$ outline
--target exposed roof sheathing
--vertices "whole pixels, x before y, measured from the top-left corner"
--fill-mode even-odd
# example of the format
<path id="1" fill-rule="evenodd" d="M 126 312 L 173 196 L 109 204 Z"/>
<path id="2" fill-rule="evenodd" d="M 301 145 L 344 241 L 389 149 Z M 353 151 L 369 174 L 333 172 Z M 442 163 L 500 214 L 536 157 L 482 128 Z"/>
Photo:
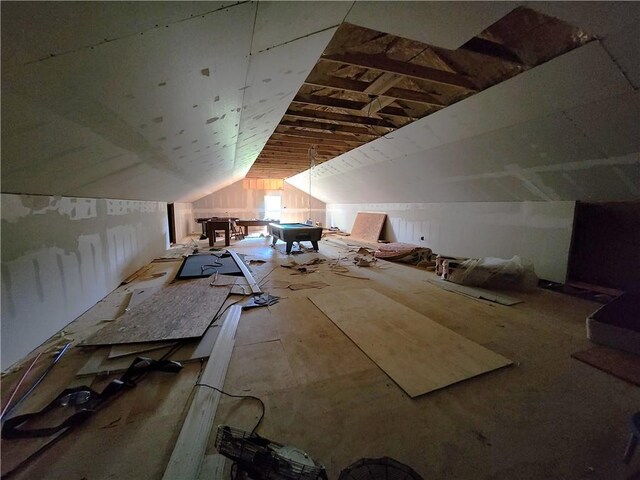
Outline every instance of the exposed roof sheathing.
<path id="1" fill-rule="evenodd" d="M 311 161 L 320 164 L 440 110 L 474 94 L 587 42 L 593 38 L 578 28 L 521 6 L 454 50 L 447 49 L 345 23 L 339 28 L 303 85 L 297 93 L 279 125 L 248 173 L 248 177 L 283 178 L 307 170 Z"/>

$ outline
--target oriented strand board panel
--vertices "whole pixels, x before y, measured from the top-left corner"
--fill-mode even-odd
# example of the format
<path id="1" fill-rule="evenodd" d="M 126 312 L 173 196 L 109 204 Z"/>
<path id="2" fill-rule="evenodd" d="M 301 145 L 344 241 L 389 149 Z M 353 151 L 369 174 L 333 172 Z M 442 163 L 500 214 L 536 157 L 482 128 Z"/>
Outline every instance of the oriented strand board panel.
<path id="1" fill-rule="evenodd" d="M 512 361 L 487 349 L 476 343 L 463 337 L 403 305 L 371 289 L 357 289 L 338 292 L 312 294 L 307 297 L 334 322 L 347 336 L 409 395 L 415 397 L 511 364 Z"/>
<path id="2" fill-rule="evenodd" d="M 380 237 L 387 215 L 383 213 L 358 212 L 351 232 L 351 237 L 373 243 L 376 243 Z"/>
<path id="3" fill-rule="evenodd" d="M 87 340 L 86 345 L 97 345 L 158 341 L 173 339 L 189 338 L 202 336 L 231 291 L 229 287 L 211 287 L 209 278 L 195 280 L 179 281 L 169 285 L 127 312 L 116 320 L 112 322 Z"/>

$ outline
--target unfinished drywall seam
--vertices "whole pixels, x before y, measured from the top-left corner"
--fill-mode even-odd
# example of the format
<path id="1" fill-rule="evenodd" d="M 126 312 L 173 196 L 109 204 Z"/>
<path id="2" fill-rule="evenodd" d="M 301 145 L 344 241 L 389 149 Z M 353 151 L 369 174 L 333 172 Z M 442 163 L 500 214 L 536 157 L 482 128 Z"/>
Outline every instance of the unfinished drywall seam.
<path id="1" fill-rule="evenodd" d="M 89 199 L 1 194 L 2 276 L 2 327 L 2 368 L 5 369 L 28 353 L 89 308 L 116 287 L 126 277 L 164 251 L 168 242 L 166 203 L 99 199 Z"/>

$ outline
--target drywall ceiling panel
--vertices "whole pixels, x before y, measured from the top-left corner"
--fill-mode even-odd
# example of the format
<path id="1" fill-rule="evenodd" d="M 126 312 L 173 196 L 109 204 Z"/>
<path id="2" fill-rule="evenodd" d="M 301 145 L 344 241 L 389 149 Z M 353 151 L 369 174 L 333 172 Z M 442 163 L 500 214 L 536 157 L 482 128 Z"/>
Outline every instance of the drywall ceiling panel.
<path id="1" fill-rule="evenodd" d="M 111 180 L 119 197 L 152 200 L 175 200 L 231 175 L 234 170 L 235 148 L 243 99 L 255 5 L 247 3 L 226 10 L 176 23 L 164 29 L 154 29 L 142 35 L 131 36 L 20 67 L 3 71 L 3 91 L 24 97 L 39 109 L 41 115 L 48 111 L 67 121 L 67 136 L 84 136 L 83 147 L 91 150 L 95 141 L 111 143 L 114 149 L 121 149 L 134 154 L 129 165 L 122 165 L 122 158 L 118 159 L 116 173 L 143 163 L 161 179 L 155 185 L 142 175 L 127 183 L 118 175 Z M 69 189 L 68 181 L 40 181 L 37 173 L 31 180 L 10 173 L 24 165 L 31 165 L 35 171 L 56 166 L 34 164 L 33 158 L 50 159 L 51 146 L 61 142 L 47 128 L 37 127 L 30 131 L 34 142 L 40 149 L 30 157 L 22 156 L 2 159 L 10 174 L 2 177 L 2 191 L 13 192 L 97 196 L 109 182 L 109 176 L 105 180 L 103 162 L 111 162 L 111 153 L 100 159 L 88 156 L 79 160 L 74 170 L 82 171 L 84 183 Z M 4 130 L 6 123 L 21 123 L 22 110 L 5 107 L 3 97 L 3 148 L 25 140 Z M 88 128 L 94 135 L 93 139 L 73 131 Z M 123 185 L 131 189 L 123 192 Z"/>
<path id="2" fill-rule="evenodd" d="M 248 171 L 266 142 L 279 123 L 294 97 L 313 68 L 335 32 L 335 27 L 315 34 L 251 55 L 246 85 L 243 91 L 243 107 L 238 135 L 238 150 L 235 158 L 234 169 L 243 177 Z"/>
<path id="3" fill-rule="evenodd" d="M 640 20 L 629 25 L 624 29 L 609 36 L 603 40 L 604 47 L 625 75 L 635 88 L 640 88 Z M 640 6 L 640 2 L 635 4 Z"/>
<path id="4" fill-rule="evenodd" d="M 159 30 L 195 16 L 206 14 L 227 8 L 233 8 L 238 2 L 210 2 L 169 1 L 165 2 L 1 2 L 2 17 L 12 19 L 2 24 L 2 54 L 8 56 L 7 61 L 18 64 L 31 62 L 53 55 L 58 55 L 129 36 L 146 34 L 153 30 Z M 50 28 L 53 24 L 57 28 Z"/>
<path id="5" fill-rule="evenodd" d="M 571 121 L 584 135 L 589 141 L 594 143 L 605 156 L 610 157 L 621 156 L 631 153 L 640 152 L 640 92 L 636 91 L 632 93 L 616 96 L 608 99 L 579 106 L 568 110 L 564 113 Z"/>
<path id="6" fill-rule="evenodd" d="M 391 160 L 372 164 L 345 174 L 330 173 L 323 177 L 312 175 L 312 188 L 316 197 L 324 201 L 352 203 L 388 201 L 393 202 L 420 202 L 503 201 L 594 199 L 604 200 L 607 188 L 594 185 L 592 172 L 609 171 L 608 178 L 628 184 L 609 195 L 610 200 L 639 198 L 632 185 L 640 185 L 640 159 L 637 152 L 620 157 L 608 157 L 563 111 L 553 114 L 499 130 Z M 287 181 L 306 191 L 309 175 L 304 173 Z M 619 117 L 613 115 L 602 121 L 616 124 L 625 121 L 625 113 L 622 108 Z"/>
<path id="7" fill-rule="evenodd" d="M 344 20 L 349 23 L 415 40 L 432 45 L 449 49 L 456 49 L 518 6 L 521 2 L 430 2 L 426 1 L 400 2 L 357 1 Z"/>
<path id="8" fill-rule="evenodd" d="M 326 162 L 324 173 L 318 172 L 317 178 L 333 174 L 332 168 L 344 173 L 352 170 L 345 160 L 356 152 L 363 152 L 375 163 L 388 160 L 384 156 L 372 150 L 372 145 L 384 144 L 389 149 L 393 148 L 402 153 L 398 158 L 445 144 L 459 141 L 520 124 L 549 115 L 553 112 L 605 99 L 609 96 L 632 93 L 633 88 L 598 42 L 592 42 L 586 45 L 459 102 L 391 133 L 383 139 L 364 145 L 353 151 Z M 558 155 L 562 152 L 583 149 L 584 139 L 579 139 L 575 147 L 566 144 L 565 139 L 557 131 L 547 128 L 551 136 L 558 140 L 558 146 L 550 149 Z M 524 146 L 526 151 L 535 150 L 539 141 L 532 141 Z M 537 154 L 541 162 L 550 154 L 541 150 Z M 528 165 L 534 162 L 531 151 L 525 158 Z M 422 150 L 415 147 L 422 144 L 426 147 Z M 519 157 L 519 152 L 514 150 L 515 157 Z M 576 130 L 568 125 L 569 132 Z M 545 129 L 544 123 L 538 127 Z M 521 148 L 520 143 L 513 148 Z M 291 181 L 294 185 L 295 177 Z"/>
<path id="9" fill-rule="evenodd" d="M 31 191 L 34 185 L 56 184 L 60 194 L 77 189 L 81 186 L 117 171 L 125 170 L 141 163 L 140 159 L 133 153 L 106 140 L 89 129 L 44 109 L 23 97 L 7 91 L 5 82 L 2 93 L 3 114 L 2 131 L 2 188 L 4 192 L 18 193 Z"/>
<path id="10" fill-rule="evenodd" d="M 556 111 L 599 100 L 615 95 L 633 91 L 632 87 L 599 43 L 594 41 L 559 57 L 468 98 L 421 120 L 444 142 L 455 141 L 489 131 L 517 124 Z"/>
<path id="11" fill-rule="evenodd" d="M 258 5 L 253 42 L 251 50 L 252 54 L 276 47 L 300 38 L 329 29 L 338 27 L 351 7 L 353 2 L 278 1 L 266 2 L 260 1 Z"/>
<path id="12" fill-rule="evenodd" d="M 626 2 L 612 1 L 575 1 L 555 2 L 547 1 L 543 2 L 533 1 L 526 3 L 528 7 L 545 14 L 557 18 L 602 38 L 607 36 L 640 19 L 640 3 L 631 1 Z"/>
<path id="13" fill-rule="evenodd" d="M 549 172 L 542 172 L 539 174 L 542 180 L 553 188 L 560 189 L 564 187 L 559 182 L 567 182 L 575 191 L 576 195 L 581 195 L 580 199 L 584 201 L 624 201 L 634 197 L 629 196 L 628 190 L 616 175 L 612 175 L 611 167 L 606 166 L 598 166 L 588 169 L 564 172 L 560 175 L 555 175 Z M 636 175 L 636 180 L 640 180 L 640 176 Z"/>

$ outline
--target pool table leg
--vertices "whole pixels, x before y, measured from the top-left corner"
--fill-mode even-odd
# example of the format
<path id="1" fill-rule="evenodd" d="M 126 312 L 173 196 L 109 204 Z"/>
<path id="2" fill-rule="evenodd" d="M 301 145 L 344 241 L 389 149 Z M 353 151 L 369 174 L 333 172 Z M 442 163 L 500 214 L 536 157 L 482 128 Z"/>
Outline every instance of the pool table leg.
<path id="1" fill-rule="evenodd" d="M 275 246 L 277 242 L 277 239 L 275 235 L 273 235 L 272 240 L 272 247 L 276 247 Z"/>
<path id="2" fill-rule="evenodd" d="M 288 242 L 287 240 L 286 245 L 286 253 L 287 255 L 291 253 L 292 247 L 294 242 Z"/>
<path id="3" fill-rule="evenodd" d="M 319 248 L 318 246 L 318 242 L 316 241 L 311 241 L 313 247 L 316 252 L 318 252 Z"/>

